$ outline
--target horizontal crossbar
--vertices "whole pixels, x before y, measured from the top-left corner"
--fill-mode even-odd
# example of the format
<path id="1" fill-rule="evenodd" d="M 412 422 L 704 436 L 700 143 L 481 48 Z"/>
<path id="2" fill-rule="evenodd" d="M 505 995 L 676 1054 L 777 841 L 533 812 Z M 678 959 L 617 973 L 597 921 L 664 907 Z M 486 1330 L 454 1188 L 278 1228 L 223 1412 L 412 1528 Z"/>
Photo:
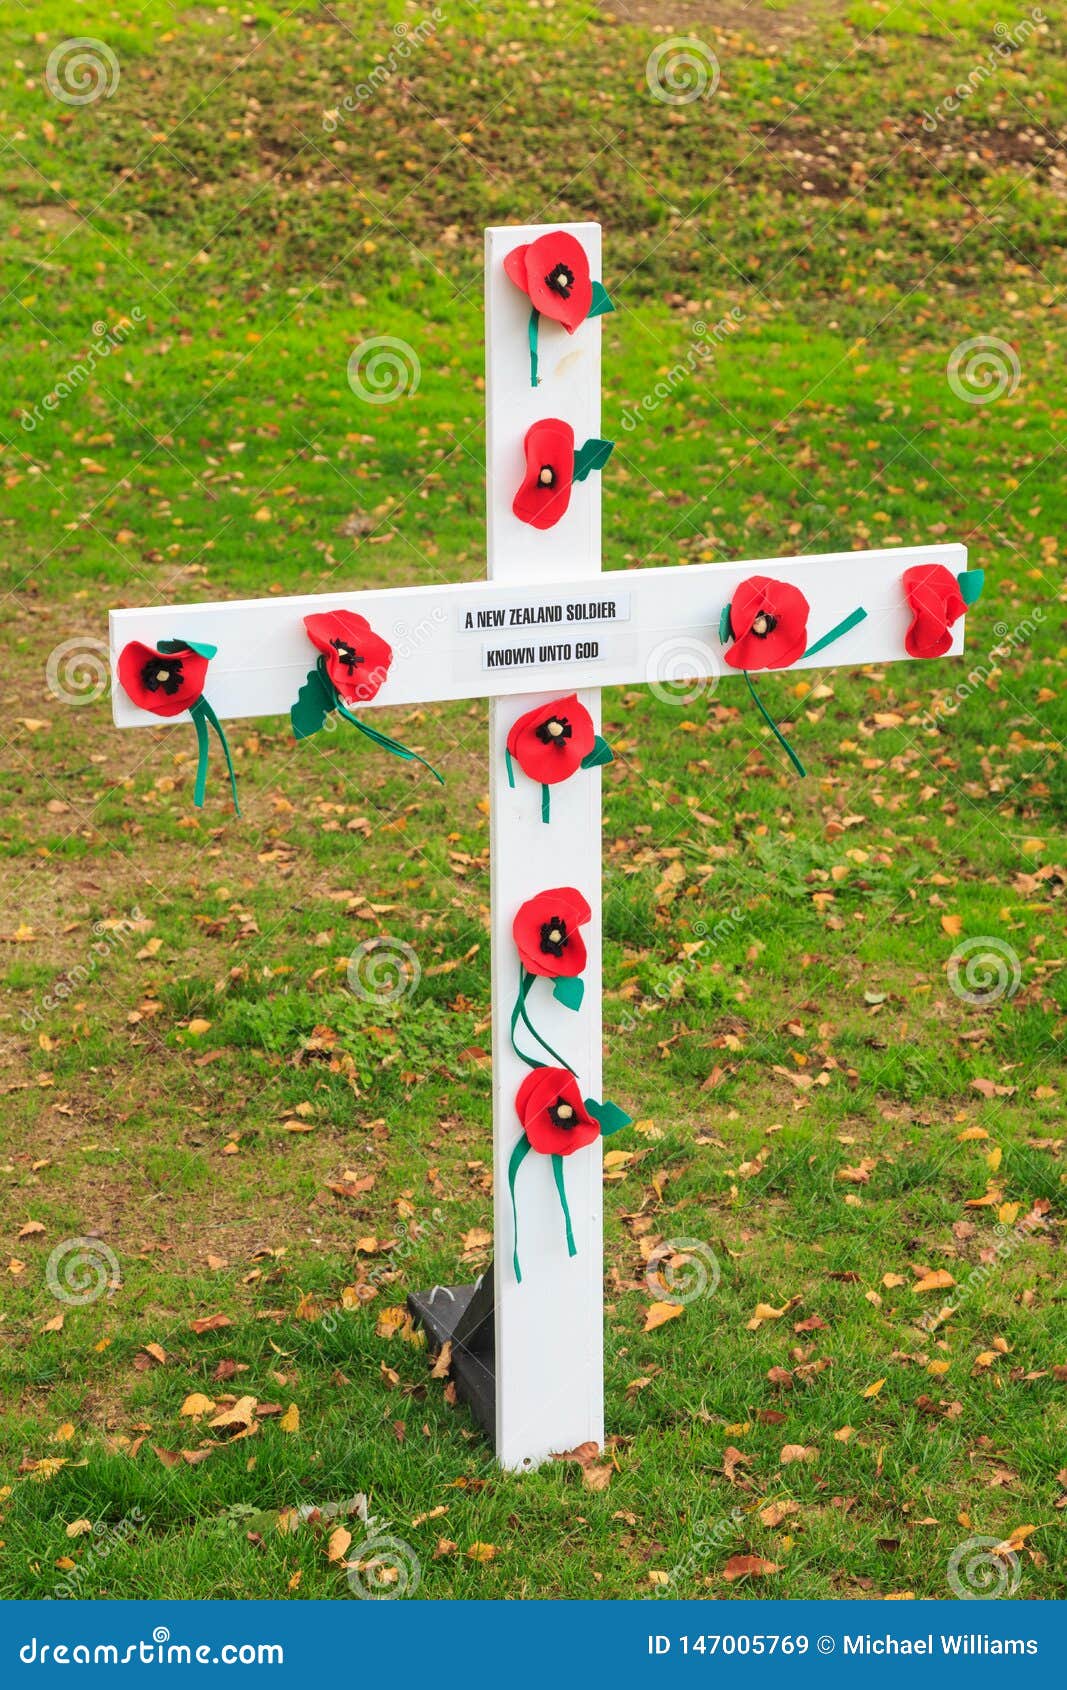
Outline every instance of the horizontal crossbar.
<path id="1" fill-rule="evenodd" d="M 125 643 L 183 639 L 217 646 L 205 693 L 218 716 L 228 720 L 286 713 L 317 657 L 301 622 L 307 614 L 342 609 L 360 613 L 393 648 L 393 666 L 370 708 L 626 684 L 660 684 L 737 673 L 725 664 L 719 617 L 740 583 L 755 573 L 788 580 L 801 589 L 810 604 L 809 646 L 862 606 L 867 616 L 824 650 L 795 662 L 796 669 L 881 663 L 905 658 L 904 636 L 910 620 L 900 577 L 915 563 L 940 563 L 956 575 L 967 567 L 966 548 L 958 543 L 675 567 L 614 571 L 583 580 L 520 586 L 491 581 L 116 610 L 109 615 L 112 669 Z M 160 719 L 133 705 L 116 681 L 113 687 L 114 720 L 121 727 L 160 726 Z M 963 619 L 955 625 L 951 656 L 963 652 Z"/>

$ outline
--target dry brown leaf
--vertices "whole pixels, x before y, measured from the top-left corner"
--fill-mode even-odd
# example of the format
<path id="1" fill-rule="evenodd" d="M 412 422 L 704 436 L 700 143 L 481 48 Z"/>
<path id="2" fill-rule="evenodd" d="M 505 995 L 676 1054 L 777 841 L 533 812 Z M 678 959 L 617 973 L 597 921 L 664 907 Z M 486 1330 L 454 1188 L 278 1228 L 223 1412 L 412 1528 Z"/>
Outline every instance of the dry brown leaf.
<path id="1" fill-rule="evenodd" d="M 738 1554 L 730 1558 L 723 1570 L 723 1577 L 729 1583 L 741 1578 L 765 1576 L 777 1573 L 780 1569 L 778 1565 L 759 1556 Z"/>
<path id="2" fill-rule="evenodd" d="M 223 1408 L 209 1423 L 211 1428 L 226 1431 L 248 1430 L 253 1426 L 256 1407 L 256 1397 L 248 1395 L 237 1399 L 231 1407 Z"/>
<path id="3" fill-rule="evenodd" d="M 651 1304 L 647 1310 L 643 1329 L 646 1333 L 655 1330 L 671 1320 L 682 1315 L 684 1311 L 684 1305 L 662 1301 L 656 1301 Z"/>
<path id="4" fill-rule="evenodd" d="M 216 1407 L 215 1401 L 203 1394 L 194 1392 L 187 1396 L 178 1412 L 181 1417 L 196 1417 L 214 1412 Z"/>
<path id="5" fill-rule="evenodd" d="M 759 1511 L 759 1520 L 766 1526 L 770 1528 L 776 1527 L 785 1519 L 800 1512 L 800 1504 L 795 1501 L 788 1499 L 770 1503 Z"/>

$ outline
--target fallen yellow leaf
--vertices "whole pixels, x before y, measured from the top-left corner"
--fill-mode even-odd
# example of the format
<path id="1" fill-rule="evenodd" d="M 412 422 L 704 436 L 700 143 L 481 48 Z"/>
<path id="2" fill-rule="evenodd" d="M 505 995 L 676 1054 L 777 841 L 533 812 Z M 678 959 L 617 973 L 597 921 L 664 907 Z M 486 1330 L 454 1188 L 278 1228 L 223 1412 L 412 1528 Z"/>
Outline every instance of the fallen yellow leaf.
<path id="1" fill-rule="evenodd" d="M 652 1302 L 646 1313 L 643 1331 L 648 1332 L 656 1329 L 672 1319 L 682 1315 L 684 1311 L 684 1305 L 662 1301 Z"/>

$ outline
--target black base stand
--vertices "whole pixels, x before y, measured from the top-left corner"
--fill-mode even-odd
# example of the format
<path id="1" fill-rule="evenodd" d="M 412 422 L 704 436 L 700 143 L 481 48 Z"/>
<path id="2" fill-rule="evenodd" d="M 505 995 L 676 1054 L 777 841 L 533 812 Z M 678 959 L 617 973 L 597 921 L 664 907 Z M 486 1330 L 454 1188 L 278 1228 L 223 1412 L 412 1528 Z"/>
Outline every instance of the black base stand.
<path id="1" fill-rule="evenodd" d="M 491 1263 L 476 1284 L 452 1287 L 436 1286 L 424 1293 L 411 1293 L 406 1302 L 413 1317 L 426 1329 L 431 1349 L 436 1355 L 449 1340 L 452 1344 L 451 1373 L 459 1396 L 469 1405 L 474 1416 L 491 1441 L 495 1444 L 495 1348 L 493 1268 Z"/>

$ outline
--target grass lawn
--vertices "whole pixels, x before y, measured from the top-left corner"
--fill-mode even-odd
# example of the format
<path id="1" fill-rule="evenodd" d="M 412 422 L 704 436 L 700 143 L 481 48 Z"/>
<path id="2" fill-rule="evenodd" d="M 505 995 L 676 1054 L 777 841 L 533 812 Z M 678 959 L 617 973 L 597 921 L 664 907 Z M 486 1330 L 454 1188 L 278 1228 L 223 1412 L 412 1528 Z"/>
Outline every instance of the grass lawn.
<path id="1" fill-rule="evenodd" d="M 3 1313 L 0 1352 L 0 1590 L 5 1596 L 342 1597 L 368 1538 L 401 1539 L 400 1570 L 427 1597 L 952 1597 L 990 1572 L 1018 1598 L 1062 1596 L 1067 1357 L 1063 1296 L 1063 529 L 1067 70 L 1056 29 L 990 3 L 835 3 L 521 4 L 144 7 L 39 0 L 4 17 L 0 575 L 5 623 L 0 1040 Z M 474 1276 L 489 1261 L 490 1133 L 486 719 L 481 704 L 385 713 L 381 724 L 443 767 L 447 787 L 340 734 L 294 746 L 284 715 L 233 729 L 245 819 L 233 821 L 217 765 L 205 810 L 192 808 L 193 734 L 114 732 L 98 668 L 109 606 L 475 578 L 483 574 L 482 225 L 593 216 L 605 225 L 605 431 L 618 445 L 604 479 L 606 568 L 962 539 L 988 585 L 969 622 L 969 660 L 768 679 L 763 689 L 809 764 L 799 782 L 736 683 L 660 701 L 644 688 L 606 692 L 606 1090 L 637 1118 L 607 1172 L 606 1339 L 609 1447 L 600 1473 L 569 1462 L 506 1477 L 399 1311 L 409 1290 Z M 718 1282 L 651 1331 L 645 1261 L 661 1242 L 685 1238 Z M 362 403 L 348 382 L 349 355 L 381 334 L 407 342 L 419 376 L 393 404 Z M 347 985 L 349 957 L 374 937 L 412 947 L 422 979 L 397 1001 L 360 998 Z M 675 36 L 695 37 L 698 98 L 659 99 L 649 54 Z M 51 1253 L 75 1239 L 109 1286 L 79 1302 L 49 1287 Z M 93 38 L 107 92 L 86 101 L 52 52 L 73 34 Z"/>

